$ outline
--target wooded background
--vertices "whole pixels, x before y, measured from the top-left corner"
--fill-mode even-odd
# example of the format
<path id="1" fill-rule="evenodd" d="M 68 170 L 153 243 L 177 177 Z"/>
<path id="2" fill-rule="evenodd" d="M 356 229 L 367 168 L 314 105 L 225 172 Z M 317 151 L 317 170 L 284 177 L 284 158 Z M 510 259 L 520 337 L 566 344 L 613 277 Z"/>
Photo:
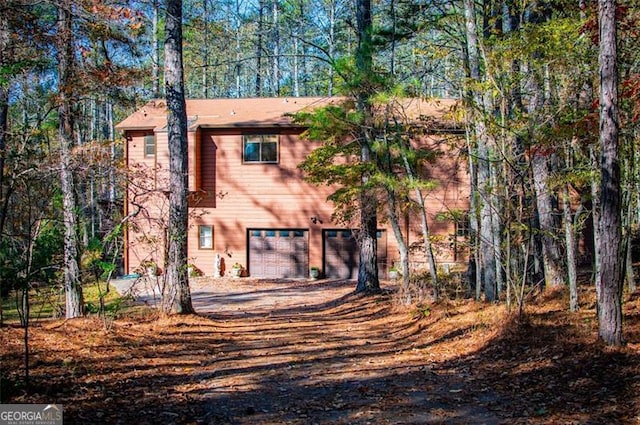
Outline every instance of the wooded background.
<path id="1" fill-rule="evenodd" d="M 640 84 L 638 45 L 640 34 L 640 6 L 638 2 L 513 0 L 397 1 L 372 2 L 370 24 L 361 20 L 362 1 L 239 1 L 185 0 L 182 7 L 184 79 L 187 98 L 346 95 L 380 105 L 401 97 L 458 98 L 461 105 L 450 114 L 467 133 L 464 147 L 471 179 L 470 241 L 470 270 L 476 297 L 521 305 L 526 291 L 544 286 L 571 286 L 571 310 L 578 309 L 578 269 L 588 270 L 599 289 L 599 303 L 619 305 L 623 276 L 630 291 L 635 291 L 634 261 L 638 261 L 639 206 L 638 131 Z M 123 192 L 128 175 L 122 167 L 122 143 L 113 125 L 150 98 L 164 97 L 165 4 L 158 1 L 6 0 L 0 6 L 0 280 L 2 291 L 59 283 L 65 287 L 67 318 L 82 314 L 81 283 L 115 274 L 122 248 Z M 600 336 L 610 343 L 620 343 L 620 333 L 616 327 Z M 615 306 L 606 321 L 621 321 Z M 368 79 L 358 78 L 352 70 L 367 71 Z M 369 56 L 371 64 L 357 62 Z"/>

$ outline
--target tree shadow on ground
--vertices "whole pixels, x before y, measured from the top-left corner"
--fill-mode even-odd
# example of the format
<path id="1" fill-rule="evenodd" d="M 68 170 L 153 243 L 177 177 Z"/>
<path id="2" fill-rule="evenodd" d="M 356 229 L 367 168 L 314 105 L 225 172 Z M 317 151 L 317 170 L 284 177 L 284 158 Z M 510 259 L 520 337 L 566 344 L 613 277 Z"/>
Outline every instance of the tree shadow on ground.
<path id="1" fill-rule="evenodd" d="M 106 423 L 113 424 L 367 424 L 632 423 L 637 416 L 639 360 L 634 350 L 610 350 L 593 343 L 590 332 L 584 332 L 580 325 L 589 314 L 575 318 L 561 311 L 532 311 L 522 320 L 505 323 L 497 319 L 500 307 L 475 303 L 433 306 L 431 317 L 419 319 L 392 306 L 389 295 L 363 297 L 346 294 L 318 304 L 259 314 L 214 314 L 207 316 L 174 317 L 153 323 L 118 322 L 112 333 L 104 333 L 90 320 L 54 326 L 40 325 L 34 328 L 32 375 L 36 384 L 32 392 L 14 394 L 11 402 L 63 403 L 66 424 Z M 19 351 L 3 350 L 3 366 L 19 370 L 21 358 Z M 3 331 L 3 347 L 9 347 L 8 337 L 19 338 L 19 328 L 12 333 Z"/>

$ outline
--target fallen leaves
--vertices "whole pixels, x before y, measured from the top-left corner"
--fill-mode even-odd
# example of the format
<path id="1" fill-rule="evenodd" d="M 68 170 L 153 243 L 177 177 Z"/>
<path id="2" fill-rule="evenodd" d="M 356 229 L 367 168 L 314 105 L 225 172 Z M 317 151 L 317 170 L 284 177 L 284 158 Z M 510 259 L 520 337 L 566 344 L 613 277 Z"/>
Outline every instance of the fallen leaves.
<path id="1" fill-rule="evenodd" d="M 562 293 L 528 305 L 525 318 L 512 319 L 502 306 L 463 301 L 442 302 L 429 308 L 430 314 L 415 321 L 384 298 L 336 297 L 321 308 L 307 307 L 292 308 L 285 313 L 173 317 L 139 323 L 125 319 L 115 322 L 111 332 L 104 332 L 100 322 L 92 319 L 38 323 L 32 328 L 32 388 L 28 393 L 18 386 L 22 371 L 22 329 L 11 325 L 0 330 L 4 385 L 9 382 L 11 390 L 3 401 L 33 403 L 55 401 L 65 405 L 65 419 L 77 423 L 127 423 L 222 424 L 285 424 L 485 423 L 623 423 L 637 420 L 639 409 L 640 342 L 632 339 L 626 348 L 611 350 L 595 344 L 594 326 L 585 324 L 595 313 L 585 309 L 574 315 L 564 311 Z M 640 316 L 633 314 L 624 322 L 629 336 L 640 335 Z M 625 306 L 632 311 L 638 311 L 638 297 Z"/>

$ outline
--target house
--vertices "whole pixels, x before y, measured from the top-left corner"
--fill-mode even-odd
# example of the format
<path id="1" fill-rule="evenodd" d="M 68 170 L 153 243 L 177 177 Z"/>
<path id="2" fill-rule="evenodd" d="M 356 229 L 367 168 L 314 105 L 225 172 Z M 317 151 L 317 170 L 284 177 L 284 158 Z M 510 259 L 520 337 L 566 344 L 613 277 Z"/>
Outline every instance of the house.
<path id="1" fill-rule="evenodd" d="M 233 264 L 242 264 L 245 275 L 273 278 L 308 278 L 310 266 L 317 266 L 327 278 L 356 278 L 358 259 L 357 248 L 350 229 L 332 222 L 333 204 L 326 199 L 333 189 L 307 184 L 297 166 L 319 143 L 301 139 L 302 127 L 293 124 L 290 114 L 335 102 L 332 98 L 255 98 L 235 99 L 187 100 L 190 216 L 188 242 L 189 263 L 207 275 L 213 275 L 218 266 L 229 272 Z M 166 123 L 166 105 L 164 100 L 152 100 L 119 124 L 117 128 L 124 132 L 126 164 L 131 176 L 127 191 L 126 213 L 131 219 L 126 231 L 125 273 L 141 271 L 143 265 L 153 262 L 162 268 L 168 205 L 167 189 L 169 160 Z M 462 222 L 438 219 L 451 211 L 468 209 L 469 188 L 465 162 L 452 148 L 441 147 L 446 153 L 425 172 L 439 184 L 426 198 L 429 221 L 434 238 L 438 260 L 450 263 L 460 260 L 460 234 L 464 232 Z M 393 232 L 384 220 L 380 220 L 378 236 L 378 253 L 381 277 L 385 277 L 388 269 L 399 256 Z M 445 100 L 435 103 L 417 102 L 413 105 L 414 113 L 439 120 L 454 102 Z M 418 216 L 407 215 L 402 221 L 409 243 L 421 245 L 421 222 Z M 425 136 L 421 142 L 436 145 L 451 132 L 446 130 Z M 420 263 L 419 255 L 413 261 Z"/>

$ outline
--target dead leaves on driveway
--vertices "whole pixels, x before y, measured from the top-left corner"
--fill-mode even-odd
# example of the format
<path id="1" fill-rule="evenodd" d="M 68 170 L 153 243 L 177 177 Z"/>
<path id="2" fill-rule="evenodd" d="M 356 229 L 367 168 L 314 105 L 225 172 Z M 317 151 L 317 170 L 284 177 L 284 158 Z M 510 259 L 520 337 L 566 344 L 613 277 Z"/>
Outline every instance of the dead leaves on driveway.
<path id="1" fill-rule="evenodd" d="M 155 424 L 327 424 L 522 423 L 541 424 L 564 423 L 637 423 L 640 366 L 638 351 L 640 332 L 637 298 L 625 304 L 628 347 L 615 351 L 595 344 L 595 312 L 586 308 L 574 315 L 565 311 L 564 293 L 531 305 L 523 319 L 512 319 L 500 305 L 488 305 L 467 300 L 443 302 L 431 307 L 428 317 L 392 306 L 389 295 L 366 298 L 326 293 L 328 302 L 268 312 L 243 312 L 166 318 L 150 321 L 120 320 L 106 333 L 97 319 L 83 319 L 64 322 L 43 322 L 33 325 L 31 341 L 33 386 L 29 392 L 18 385 L 23 368 L 22 330 L 12 325 L 0 330 L 4 403 L 63 403 L 66 423 Z"/>

